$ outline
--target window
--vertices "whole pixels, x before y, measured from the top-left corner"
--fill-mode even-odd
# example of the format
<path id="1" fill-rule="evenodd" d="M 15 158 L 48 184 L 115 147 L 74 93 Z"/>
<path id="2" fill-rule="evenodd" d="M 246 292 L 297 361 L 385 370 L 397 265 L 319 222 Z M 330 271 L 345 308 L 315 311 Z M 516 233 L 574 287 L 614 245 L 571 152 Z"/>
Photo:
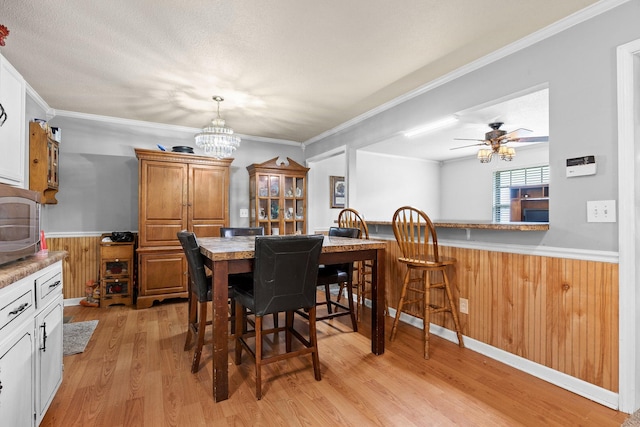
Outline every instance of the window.
<path id="1" fill-rule="evenodd" d="M 520 187 L 524 186 L 549 183 L 549 165 L 494 172 L 493 181 L 494 190 L 493 193 L 493 216 L 494 222 L 511 222 L 511 191 L 512 187 Z M 520 219 L 514 219 L 514 221 L 520 221 Z"/>

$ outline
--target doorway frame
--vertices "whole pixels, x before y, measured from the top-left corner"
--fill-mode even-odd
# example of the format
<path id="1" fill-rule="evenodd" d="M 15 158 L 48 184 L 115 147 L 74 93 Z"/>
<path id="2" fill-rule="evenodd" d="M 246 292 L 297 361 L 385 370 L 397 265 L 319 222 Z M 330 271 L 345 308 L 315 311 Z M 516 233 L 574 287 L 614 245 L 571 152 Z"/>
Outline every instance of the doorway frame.
<path id="1" fill-rule="evenodd" d="M 640 313 L 636 312 L 640 305 L 640 293 L 637 289 L 640 272 L 640 263 L 636 263 L 636 258 L 640 253 L 640 235 L 637 230 L 636 221 L 640 216 L 640 193 L 636 178 L 640 172 L 640 159 L 636 158 L 640 150 L 640 134 L 637 130 L 635 116 L 640 116 L 640 39 L 617 47 L 617 95 L 618 117 L 618 161 L 619 253 L 619 410 L 626 413 L 632 413 L 640 408 L 640 348 Z"/>

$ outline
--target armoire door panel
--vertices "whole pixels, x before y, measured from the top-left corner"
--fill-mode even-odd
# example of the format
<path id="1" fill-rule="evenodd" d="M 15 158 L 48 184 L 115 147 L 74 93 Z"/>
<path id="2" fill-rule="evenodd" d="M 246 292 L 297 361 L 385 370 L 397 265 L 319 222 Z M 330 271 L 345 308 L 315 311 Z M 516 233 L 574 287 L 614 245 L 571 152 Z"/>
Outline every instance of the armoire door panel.
<path id="1" fill-rule="evenodd" d="M 181 251 L 174 253 L 150 253 L 140 254 L 140 275 L 144 278 L 145 282 L 144 296 L 159 295 L 167 293 L 183 292 L 186 291 L 186 273 L 185 260 Z"/>
<path id="2" fill-rule="evenodd" d="M 144 228 L 145 232 L 145 241 L 146 245 L 161 246 L 174 245 L 174 246 L 179 244 L 177 237 L 177 232 L 185 229 L 188 225 L 181 223 L 167 224 L 163 224 L 147 223 Z"/>
<path id="3" fill-rule="evenodd" d="M 143 171 L 143 178 L 145 182 L 156 183 L 156 185 L 148 185 L 144 187 L 144 194 L 139 195 L 145 200 L 142 205 L 144 210 L 144 218 L 148 221 L 180 221 L 185 217 L 185 213 L 187 192 L 187 182 L 185 178 L 187 175 L 187 165 L 162 162 L 146 162 Z"/>
<path id="4" fill-rule="evenodd" d="M 224 168 L 196 165 L 190 165 L 190 177 L 191 177 L 189 189 L 190 213 L 190 217 L 194 222 L 209 221 L 225 221 L 228 210 L 227 206 L 228 202 L 226 197 L 228 185 L 227 179 L 228 169 Z"/>

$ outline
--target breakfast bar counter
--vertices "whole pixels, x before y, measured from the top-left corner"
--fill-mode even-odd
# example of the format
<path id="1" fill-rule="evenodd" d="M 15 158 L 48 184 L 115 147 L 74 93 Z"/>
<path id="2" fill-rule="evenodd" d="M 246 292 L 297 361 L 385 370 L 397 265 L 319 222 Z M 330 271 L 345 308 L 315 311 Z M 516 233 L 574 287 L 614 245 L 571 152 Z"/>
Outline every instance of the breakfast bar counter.
<path id="1" fill-rule="evenodd" d="M 433 220 L 434 227 L 441 228 L 468 229 L 501 230 L 506 231 L 545 231 L 549 230 L 549 223 L 544 222 L 515 222 L 497 223 L 492 221 L 464 220 Z M 377 225 L 388 226 L 392 226 L 392 221 L 374 221 L 367 221 L 368 225 L 379 226 Z"/>

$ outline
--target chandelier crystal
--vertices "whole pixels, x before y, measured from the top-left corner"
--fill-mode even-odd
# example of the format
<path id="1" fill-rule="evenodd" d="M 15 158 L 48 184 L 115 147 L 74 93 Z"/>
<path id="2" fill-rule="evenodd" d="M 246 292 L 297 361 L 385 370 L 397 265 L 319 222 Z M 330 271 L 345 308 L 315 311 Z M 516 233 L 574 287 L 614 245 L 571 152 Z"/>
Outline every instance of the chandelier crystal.
<path id="1" fill-rule="evenodd" d="M 237 136 L 231 128 L 225 126 L 225 122 L 220 116 L 220 102 L 224 101 L 224 98 L 217 96 L 213 96 L 213 100 L 217 103 L 217 117 L 212 120 L 210 126 L 203 128 L 201 132 L 195 135 L 195 142 L 198 147 L 204 150 L 205 153 L 219 159 L 231 157 L 234 151 L 239 147 L 241 139 Z"/>

